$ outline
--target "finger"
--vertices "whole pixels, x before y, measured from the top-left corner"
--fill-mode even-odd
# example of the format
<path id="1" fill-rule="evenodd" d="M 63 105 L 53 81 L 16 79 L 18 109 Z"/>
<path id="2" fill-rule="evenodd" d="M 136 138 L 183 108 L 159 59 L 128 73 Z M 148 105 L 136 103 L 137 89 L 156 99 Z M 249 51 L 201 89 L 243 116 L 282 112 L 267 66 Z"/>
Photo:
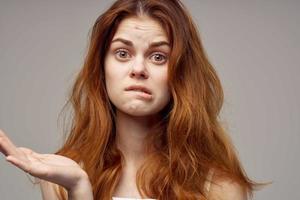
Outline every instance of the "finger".
<path id="1" fill-rule="evenodd" d="M 34 177 L 34 182 L 36 183 L 40 183 L 41 181 L 41 179 L 37 177 Z"/>
<path id="2" fill-rule="evenodd" d="M 27 162 L 29 161 L 32 162 L 37 162 L 37 161 L 44 164 L 49 164 L 49 160 L 48 163 L 47 161 L 49 156 L 51 156 L 51 154 L 41 154 L 37 153 L 32 150 L 28 148 L 23 147 L 19 147 L 16 149 L 22 153 L 19 153 L 17 157 L 17 158 Z M 53 163 L 56 164 L 56 162 Z M 50 160 L 51 162 L 51 158 Z M 50 161 L 50 165 L 51 163 Z M 22 154 L 24 155 L 21 155 Z M 19 156 L 20 155 L 22 156 Z"/>
<path id="3" fill-rule="evenodd" d="M 30 149 L 25 147 L 19 147 L 17 148 L 21 150 L 25 153 L 28 154 L 32 154 L 33 152 L 34 151 Z"/>
<path id="4" fill-rule="evenodd" d="M 48 172 L 48 168 L 47 166 L 42 164 L 39 162 L 35 162 L 36 160 L 31 158 L 30 156 L 29 156 L 27 161 L 24 161 L 24 160 L 14 156 L 7 156 L 6 159 L 9 162 L 22 170 L 27 173 L 33 176 L 38 177 L 46 177 Z"/>
<path id="5" fill-rule="evenodd" d="M 42 154 L 37 153 L 35 152 L 31 149 L 24 147 L 18 147 L 18 150 L 22 151 L 22 152 L 28 156 L 31 156 L 35 158 L 39 159 L 43 158 Z"/>
<path id="6" fill-rule="evenodd" d="M 36 173 L 32 171 L 32 168 L 30 163 L 27 163 L 13 156 L 8 156 L 7 155 L 6 160 L 20 169 L 25 172 L 33 176 L 34 176 L 38 175 Z"/>
<path id="7" fill-rule="evenodd" d="M 1 129 L 0 131 L 0 150 L 5 156 L 9 155 L 13 155 L 17 154 L 17 152 L 16 148 L 17 148 L 11 141 L 7 136 Z"/>
<path id="8" fill-rule="evenodd" d="M 20 159 L 17 158 L 13 156 L 10 155 L 6 157 L 6 161 L 10 162 L 12 164 L 25 172 L 28 173 L 32 175 L 31 172 L 31 170 L 28 164 L 29 163 L 26 163 Z"/>
<path id="9" fill-rule="evenodd" d="M 24 162 L 22 163 L 31 164 L 31 165 L 37 162 L 41 162 L 42 164 L 42 158 L 43 158 L 42 154 L 39 154 L 28 148 L 23 147 L 19 147 L 16 149 L 20 152 L 18 154 L 13 157 L 18 158 L 16 159 L 20 160 Z"/>

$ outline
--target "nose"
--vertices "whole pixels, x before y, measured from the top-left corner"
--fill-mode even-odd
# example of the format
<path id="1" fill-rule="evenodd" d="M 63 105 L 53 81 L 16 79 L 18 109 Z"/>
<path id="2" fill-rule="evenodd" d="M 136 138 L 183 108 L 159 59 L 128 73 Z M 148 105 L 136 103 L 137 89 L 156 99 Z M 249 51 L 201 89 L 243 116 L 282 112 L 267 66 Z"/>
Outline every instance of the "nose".
<path id="1" fill-rule="evenodd" d="M 142 58 L 138 58 L 138 56 L 132 66 L 130 73 L 130 77 L 132 78 L 143 79 L 147 79 L 149 76 L 147 69 L 147 67 L 144 59 Z"/>

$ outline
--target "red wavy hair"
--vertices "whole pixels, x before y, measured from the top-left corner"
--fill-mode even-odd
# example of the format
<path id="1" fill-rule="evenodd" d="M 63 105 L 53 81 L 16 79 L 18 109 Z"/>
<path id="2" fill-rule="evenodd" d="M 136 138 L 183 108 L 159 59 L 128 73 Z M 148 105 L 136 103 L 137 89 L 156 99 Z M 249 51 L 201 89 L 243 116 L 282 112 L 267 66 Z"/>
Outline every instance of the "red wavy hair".
<path id="1" fill-rule="evenodd" d="M 105 86 L 104 67 L 104 60 L 114 34 L 120 23 L 124 18 L 134 16 L 147 15 L 159 22 L 165 30 L 171 43 L 171 51 L 168 69 L 169 86 L 172 96 L 171 101 L 160 113 L 161 120 L 144 141 L 148 154 L 146 160 L 138 171 L 136 180 L 138 189 L 142 197 L 155 198 L 161 200 L 186 199 L 190 200 L 207 199 L 204 189 L 204 185 L 209 169 L 213 168 L 218 171 L 217 176 L 237 181 L 250 197 L 256 184 L 250 180 L 243 170 L 233 146 L 220 121 L 219 115 L 223 102 L 223 92 L 220 81 L 215 70 L 207 58 L 196 27 L 184 5 L 178 0 L 118 0 L 96 20 L 91 33 L 89 46 L 83 67 L 78 75 L 71 93 L 70 98 L 66 105 L 71 105 L 73 109 L 72 121 L 66 142 L 56 153 L 70 158 L 81 164 L 89 176 L 93 189 L 94 199 L 111 200 L 115 188 L 120 178 L 124 161 L 124 157 L 115 142 L 115 108 L 109 100 Z M 60 187 L 60 195 L 62 199 L 66 199 L 64 189 Z"/>

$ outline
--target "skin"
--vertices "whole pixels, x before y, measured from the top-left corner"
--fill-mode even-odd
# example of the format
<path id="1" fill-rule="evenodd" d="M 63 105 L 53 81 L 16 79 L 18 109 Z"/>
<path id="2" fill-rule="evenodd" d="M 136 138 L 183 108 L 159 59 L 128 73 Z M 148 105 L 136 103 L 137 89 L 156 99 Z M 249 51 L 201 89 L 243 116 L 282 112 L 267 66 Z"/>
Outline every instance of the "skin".
<path id="1" fill-rule="evenodd" d="M 117 108 L 116 128 L 117 132 L 117 143 L 119 148 L 126 156 L 126 166 L 117 191 L 121 192 L 115 194 L 127 195 L 122 193 L 123 189 L 122 185 L 129 179 L 127 186 L 134 186 L 125 192 L 138 197 L 139 195 L 133 182 L 136 170 L 140 164 L 144 155 L 143 148 L 141 142 L 147 133 L 149 129 L 156 121 L 156 114 L 170 101 L 170 96 L 167 84 L 167 77 L 168 55 L 171 48 L 166 44 L 155 47 L 148 47 L 154 42 L 158 42 L 162 41 L 168 43 L 166 35 L 161 26 L 155 21 L 145 16 L 137 18 L 132 18 L 124 19 L 119 26 L 113 40 L 120 38 L 131 41 L 132 46 L 125 45 L 123 42 L 118 41 L 112 43 L 106 55 L 105 60 L 106 87 L 111 101 Z M 29 174 L 41 180 L 41 185 L 44 199 L 56 199 L 52 183 L 58 184 L 64 187 L 68 193 L 68 199 L 93 199 L 91 185 L 85 171 L 75 162 L 67 157 L 51 154 L 40 154 L 28 148 L 20 147 L 15 146 L 4 131 L 0 131 L 0 150 L 5 156 L 7 161 Z M 142 85 L 150 89 L 152 93 L 151 99 L 141 98 L 140 93 L 124 91 L 125 88 L 134 84 Z"/>
<path id="2" fill-rule="evenodd" d="M 105 66 L 106 88 L 110 99 L 116 108 L 116 129 L 117 133 L 116 138 L 118 147 L 125 156 L 125 164 L 121 179 L 114 193 L 114 196 L 140 198 L 135 181 L 136 172 L 142 162 L 145 155 L 142 143 L 144 138 L 149 132 L 151 128 L 157 121 L 157 113 L 166 106 L 170 99 L 170 94 L 167 83 L 168 58 L 170 51 L 170 47 L 166 44 L 155 47 L 151 47 L 152 42 L 169 42 L 166 34 L 160 24 L 147 16 L 143 15 L 138 17 L 132 17 L 124 19 L 120 24 L 114 36 L 111 44 L 105 58 Z M 41 186 L 44 200 L 52 200 L 57 199 L 53 189 L 54 187 L 53 183 L 63 186 L 68 193 L 68 200 L 84 199 L 89 200 L 93 199 L 92 188 L 86 173 L 77 163 L 67 157 L 51 154 L 40 154 L 28 148 L 20 147 L 16 147 L 5 133 L 0 129 L 0 152 L 3 153 L 7 161 L 29 174 L 41 180 Z M 236 200 L 246 200 L 245 194 L 239 185 L 225 180 L 220 181 L 214 180 L 217 184 L 212 184 L 209 199 Z M 151 99 L 146 99 L 141 97 L 140 93 L 126 91 L 123 89 L 134 84 L 143 85 L 151 90 L 152 94 Z M 124 43 L 124 39 L 131 42 L 131 45 Z M 116 41 L 119 37 L 122 41 Z"/>
<path id="3" fill-rule="evenodd" d="M 5 131 L 0 130 L 0 150 L 5 156 L 7 161 L 19 168 L 25 172 L 37 178 L 57 184 L 63 186 L 67 191 L 70 199 L 75 200 L 83 198 L 81 197 L 86 197 L 86 199 L 92 199 L 92 193 L 91 186 L 86 173 L 76 162 L 66 157 L 52 154 L 39 154 L 28 148 L 20 147 L 16 147 L 4 132 Z"/>
<path id="4" fill-rule="evenodd" d="M 170 94 L 167 82 L 168 59 L 170 52 L 169 40 L 165 32 L 159 23 L 147 16 L 140 16 L 138 17 L 132 17 L 124 19 L 120 24 L 113 38 L 105 59 L 105 66 L 106 88 L 111 102 L 116 106 L 116 117 L 117 145 L 124 155 L 126 161 L 123 175 L 116 190 L 115 196 L 128 196 L 128 192 L 131 196 L 139 197 L 135 182 L 135 178 L 136 172 L 144 158 L 145 154 L 142 143 L 144 138 L 155 123 L 157 119 L 157 113 L 167 105 L 170 100 Z M 142 85 L 150 89 L 152 93 L 152 99 L 147 99 L 141 98 L 137 92 L 123 90 L 127 87 L 135 84 Z M 164 42 L 164 44 L 154 47 L 150 45 L 156 42 Z M 129 45 L 123 40 L 130 41 L 131 45 Z"/>
<path id="5" fill-rule="evenodd" d="M 151 48 L 150 45 L 155 42 L 164 42 L 168 43 L 168 39 L 163 29 L 161 28 L 159 23 L 146 16 L 142 16 L 140 17 L 133 17 L 124 19 L 120 24 L 113 38 L 105 59 L 105 66 L 106 88 L 110 99 L 120 112 L 126 113 L 131 118 L 139 119 L 138 116 L 149 119 L 155 117 L 155 114 L 163 108 L 170 101 L 170 96 L 167 84 L 168 55 L 170 52 L 170 48 L 168 44 L 163 44 L 157 47 Z M 133 92 L 124 91 L 125 88 L 134 84 L 142 85 L 149 88 L 153 92 L 153 97 L 151 100 L 147 100 L 139 98 Z M 125 43 L 119 39 L 130 41 L 132 46 Z"/>

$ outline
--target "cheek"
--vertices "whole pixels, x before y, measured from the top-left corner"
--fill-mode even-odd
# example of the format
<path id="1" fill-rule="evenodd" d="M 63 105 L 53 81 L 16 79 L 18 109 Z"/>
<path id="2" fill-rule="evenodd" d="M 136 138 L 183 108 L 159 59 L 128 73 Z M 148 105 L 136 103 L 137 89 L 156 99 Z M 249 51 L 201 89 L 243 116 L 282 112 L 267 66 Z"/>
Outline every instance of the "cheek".
<path id="1" fill-rule="evenodd" d="M 167 69 L 164 74 L 163 72 L 163 76 L 161 78 L 162 84 L 164 89 L 163 93 L 164 92 L 166 98 L 169 99 L 170 99 L 171 93 L 170 94 L 170 89 L 168 83 L 168 74 Z"/>
<path id="2" fill-rule="evenodd" d="M 120 70 L 122 68 L 116 64 L 113 60 L 108 58 L 107 60 L 106 58 L 104 69 L 105 76 L 105 80 L 106 84 L 110 85 L 114 84 L 117 80 L 120 80 L 120 77 L 122 73 Z"/>
<path id="3" fill-rule="evenodd" d="M 113 63 L 110 59 L 106 59 L 105 62 L 104 67 L 105 79 L 105 83 L 106 89 L 108 93 L 109 96 L 111 96 L 112 88 L 116 88 L 114 87 L 116 75 L 115 70 Z"/>
<path id="4" fill-rule="evenodd" d="M 112 60 L 113 59 L 110 59 L 109 57 L 105 59 L 104 67 L 105 75 L 106 79 L 111 79 L 113 76 L 115 70 L 114 68 L 114 64 Z"/>
<path id="5" fill-rule="evenodd" d="M 161 70 L 155 73 L 155 77 L 157 77 L 156 79 L 158 84 L 162 89 L 167 90 L 168 90 L 168 80 L 167 69 L 162 69 L 164 70 Z"/>
<path id="6" fill-rule="evenodd" d="M 160 97 L 160 99 L 164 99 L 165 102 L 168 99 L 170 99 L 170 93 L 168 83 L 168 79 L 167 72 L 164 68 L 164 70 L 160 70 L 156 71 L 153 75 L 153 80 L 155 83 L 155 87 L 158 92 L 158 94 Z"/>

